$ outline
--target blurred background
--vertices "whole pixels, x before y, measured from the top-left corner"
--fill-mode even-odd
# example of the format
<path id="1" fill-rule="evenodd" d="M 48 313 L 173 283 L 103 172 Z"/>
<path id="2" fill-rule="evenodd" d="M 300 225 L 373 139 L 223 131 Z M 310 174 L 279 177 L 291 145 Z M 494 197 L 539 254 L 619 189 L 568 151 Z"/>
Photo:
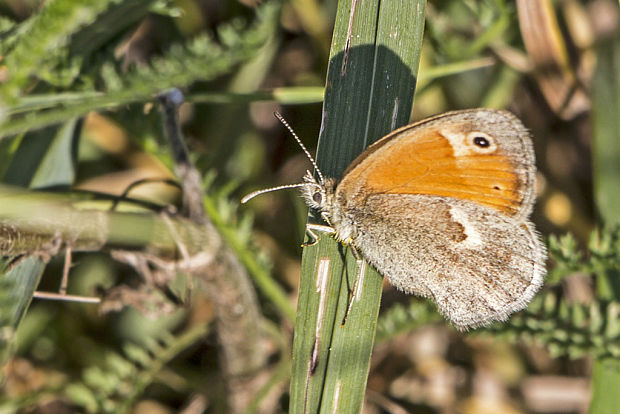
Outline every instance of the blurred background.
<path id="1" fill-rule="evenodd" d="M 80 135 L 66 154 L 74 159 L 72 190 L 120 195 L 138 179 L 175 179 L 157 105 L 149 97 L 178 80 L 187 97 L 178 114 L 191 157 L 204 179 L 207 194 L 222 221 L 233 230 L 295 305 L 300 269 L 301 246 L 307 209 L 295 191 L 270 192 L 241 207 L 238 199 L 256 189 L 299 182 L 310 162 L 272 113 L 279 110 L 313 153 L 321 122 L 321 103 L 337 1 L 304 0 L 271 3 L 273 18 L 259 28 L 263 40 L 246 56 L 234 58 L 226 48 L 254 22 L 266 4 L 250 0 L 187 0 L 140 2 L 107 2 L 98 9 L 92 4 L 66 15 L 81 22 L 66 32 L 46 26 L 39 30 L 58 31 L 44 51 L 48 56 L 28 57 L 40 66 L 22 76 L 10 64 L 20 50 L 27 50 L 29 28 L 46 18 L 46 1 L 7 0 L 0 2 L 1 53 L 0 68 L 4 123 L 0 170 L 5 184 L 31 188 L 34 174 L 25 175 L 24 170 L 45 163 L 44 136 L 25 148 L 23 136 L 44 135 L 45 130 L 31 131 L 22 124 L 37 122 L 47 129 L 42 116 L 69 118 L 68 109 L 82 107 Z M 602 221 L 595 186 L 610 181 L 598 174 L 620 165 L 611 147 L 618 144 L 617 123 L 620 118 L 620 12 L 616 0 L 534 2 L 446 0 L 427 2 L 424 42 L 411 121 L 452 109 L 480 107 L 507 108 L 519 116 L 532 133 L 537 157 L 537 202 L 533 219 L 543 236 L 573 234 L 571 251 L 587 251 L 592 233 Z M 217 342 L 212 330 L 192 331 L 196 327 L 213 326 L 214 304 L 195 287 L 189 299 L 165 312 L 143 312 L 131 306 L 102 314 L 96 305 L 34 300 L 21 324 L 10 361 L 5 368 L 1 412 L 131 412 L 135 413 L 222 412 L 223 389 Z M 551 351 L 544 341 L 498 340 L 491 334 L 461 334 L 436 317 L 426 315 L 393 331 L 380 326 L 369 379 L 365 413 L 587 413 L 591 394 L 592 355 L 587 352 Z M 73 254 L 69 286 L 70 294 L 91 296 L 117 285 L 134 284 L 139 277 L 131 267 L 113 260 L 105 251 Z M 598 292 L 592 276 L 576 265 L 551 274 L 549 290 L 558 291 L 572 303 L 591 304 Z M 177 187 L 155 181 L 135 187 L 129 195 L 161 206 L 181 204 Z M 292 340 L 292 325 L 264 295 L 257 295 L 262 312 L 284 344 Z M 265 393 L 261 412 L 286 412 L 288 384 L 284 374 Z M 38 290 L 57 291 L 64 264 L 62 253 L 48 264 Z M 413 301 L 385 284 L 382 316 Z M 272 373 L 287 348 L 273 338 L 268 343 L 269 362 L 264 374 Z M 200 46 L 201 35 L 222 46 L 225 64 L 218 61 L 212 45 Z M 603 205 L 620 212 L 612 197 Z M 201 67 L 200 50 L 212 57 Z M 561 259 L 588 260 L 569 252 Z M 173 340 L 193 331 L 183 344 Z M 95 91 L 112 97 L 110 106 Z M 41 97 L 58 99 L 53 105 L 44 103 Z M 141 90 L 136 79 L 150 79 Z M 616 119 L 606 133 L 605 119 Z M 55 3 L 76 8 L 69 0 Z M 36 107 L 26 97 L 36 95 Z"/>

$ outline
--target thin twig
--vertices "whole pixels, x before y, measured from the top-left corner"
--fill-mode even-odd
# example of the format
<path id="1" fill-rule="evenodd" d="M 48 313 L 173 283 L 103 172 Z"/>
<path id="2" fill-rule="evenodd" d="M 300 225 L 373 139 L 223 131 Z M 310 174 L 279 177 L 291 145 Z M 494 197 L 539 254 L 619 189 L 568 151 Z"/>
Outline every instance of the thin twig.
<path id="1" fill-rule="evenodd" d="M 261 314 L 255 292 L 244 267 L 223 240 L 205 213 L 200 175 L 193 165 L 187 152 L 178 120 L 178 109 L 183 101 L 183 95 L 177 88 L 158 95 L 162 109 L 164 130 L 170 146 L 176 173 L 180 179 L 183 192 L 183 213 L 192 221 L 203 226 L 204 230 L 213 236 L 211 244 L 201 247 L 216 255 L 208 265 L 195 268 L 190 273 L 205 284 L 205 292 L 214 305 L 216 321 L 216 332 L 222 352 L 220 356 L 228 393 L 229 412 L 235 413 L 242 412 L 252 399 L 255 392 L 263 385 L 264 379 L 259 375 L 266 363 L 266 349 L 260 328 Z"/>
<path id="2" fill-rule="evenodd" d="M 68 283 L 70 269 L 72 260 L 71 247 L 67 246 L 65 253 L 65 260 L 63 268 L 63 272 L 60 286 L 59 290 L 59 294 L 66 295 Z"/>
<path id="3" fill-rule="evenodd" d="M 101 299 L 98 297 L 93 297 L 63 294 L 51 292 L 36 291 L 33 296 L 35 298 L 51 300 L 55 300 L 71 302 L 88 303 L 100 303 Z"/>

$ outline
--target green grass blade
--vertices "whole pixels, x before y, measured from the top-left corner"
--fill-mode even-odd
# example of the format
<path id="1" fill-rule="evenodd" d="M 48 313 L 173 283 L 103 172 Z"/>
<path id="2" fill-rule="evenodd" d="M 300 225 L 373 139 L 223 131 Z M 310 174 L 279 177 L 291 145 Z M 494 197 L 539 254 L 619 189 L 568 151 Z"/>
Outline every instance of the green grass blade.
<path id="1" fill-rule="evenodd" d="M 12 155 L 6 174 L 2 178 L 3 183 L 24 187 L 37 188 L 52 187 L 63 187 L 67 188 L 74 182 L 75 170 L 74 162 L 77 140 L 81 131 L 82 122 L 77 119 L 72 119 L 59 126 L 49 127 L 42 130 L 31 132 L 25 135 Z"/>
<path id="2" fill-rule="evenodd" d="M 617 390 L 620 388 L 620 360 L 607 358 L 605 359 L 596 359 L 593 366 L 592 381 L 592 397 L 589 410 L 590 414 L 617 414 L 620 402 L 620 397 Z"/>
<path id="3" fill-rule="evenodd" d="M 15 335 L 19 325 L 29 306 L 46 264 L 38 257 L 31 256 L 25 259 L 0 277 L 0 308 L 2 317 L 0 319 L 0 366 L 3 366 L 11 355 L 15 345 Z"/>
<path id="4" fill-rule="evenodd" d="M 620 177 L 620 80 L 617 75 L 620 71 L 620 38 L 601 46 L 598 52 L 598 67 L 594 78 L 592 110 L 593 126 L 593 167 L 596 203 L 601 219 L 608 224 L 620 223 L 620 193 L 619 189 Z M 599 359 L 594 362 L 592 378 L 593 388 L 590 413 L 597 414 L 617 413 L 620 403 L 620 395 L 617 391 L 620 387 L 620 362 L 616 359 Z M 597 289 L 602 298 L 609 299 L 617 290 L 618 274 L 610 275 L 605 272 L 597 275 Z"/>
<path id="5" fill-rule="evenodd" d="M 393 129 L 408 123 L 415 86 L 424 20 L 425 1 L 379 2 L 356 2 L 340 1 L 338 8 L 331 50 L 317 160 L 325 176 L 340 177 L 350 162 L 366 147 Z M 302 262 L 302 276 L 295 331 L 290 412 L 360 412 L 364 396 L 381 294 L 382 277 L 370 268 L 366 270 L 359 297 L 354 302 L 346 322 L 342 324 L 349 301 L 349 293 L 356 275 L 356 263 L 351 253 L 324 234 L 318 243 L 305 249 Z"/>
<path id="6" fill-rule="evenodd" d="M 593 151 L 595 196 L 597 208 L 601 218 L 608 223 L 620 222 L 620 164 L 620 80 L 617 76 L 620 72 L 620 39 L 602 46 L 598 55 L 599 61 L 593 87 L 593 105 L 592 109 L 594 142 Z"/>

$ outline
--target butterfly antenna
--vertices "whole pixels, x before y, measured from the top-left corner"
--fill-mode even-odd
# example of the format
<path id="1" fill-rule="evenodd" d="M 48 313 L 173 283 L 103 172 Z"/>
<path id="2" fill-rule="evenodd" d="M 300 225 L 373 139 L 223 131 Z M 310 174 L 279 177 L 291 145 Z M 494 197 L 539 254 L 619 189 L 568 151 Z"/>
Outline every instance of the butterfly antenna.
<path id="1" fill-rule="evenodd" d="M 275 117 L 287 128 L 302 149 L 314 167 L 320 179 L 321 184 L 325 184 L 325 180 L 313 157 L 311 155 L 299 138 L 292 128 L 279 112 L 274 112 Z"/>
<path id="2" fill-rule="evenodd" d="M 241 199 L 241 203 L 244 204 L 253 198 L 261 194 L 269 192 L 276 191 L 284 189 L 293 188 L 303 187 L 306 183 L 300 183 L 296 184 L 293 184 L 283 185 L 275 187 L 258 190 L 251 193 L 245 196 Z"/>

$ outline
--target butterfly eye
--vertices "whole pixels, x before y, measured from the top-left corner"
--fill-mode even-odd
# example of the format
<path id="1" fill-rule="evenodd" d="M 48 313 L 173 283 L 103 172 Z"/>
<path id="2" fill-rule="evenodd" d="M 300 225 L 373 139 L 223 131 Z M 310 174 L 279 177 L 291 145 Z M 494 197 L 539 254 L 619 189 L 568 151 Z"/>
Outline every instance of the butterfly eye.
<path id="1" fill-rule="evenodd" d="M 313 201 L 319 205 L 323 204 L 322 203 L 322 196 L 321 192 L 317 191 L 312 196 Z"/>

